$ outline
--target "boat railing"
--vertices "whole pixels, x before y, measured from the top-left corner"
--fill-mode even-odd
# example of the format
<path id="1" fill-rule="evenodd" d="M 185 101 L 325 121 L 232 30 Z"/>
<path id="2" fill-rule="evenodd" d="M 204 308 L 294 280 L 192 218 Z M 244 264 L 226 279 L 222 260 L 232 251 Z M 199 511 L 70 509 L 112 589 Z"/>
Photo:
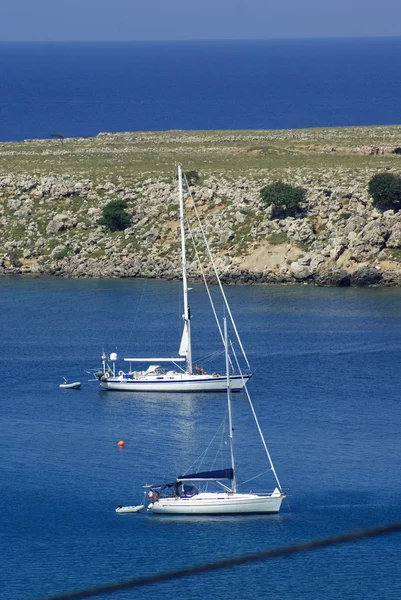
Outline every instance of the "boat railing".
<path id="1" fill-rule="evenodd" d="M 277 488 L 273 489 L 275 490 L 264 491 L 266 490 L 261 491 L 257 490 L 251 490 L 247 493 L 253 494 L 257 494 L 258 496 L 265 497 L 269 497 L 273 496 L 273 497 L 281 495 L 283 496 L 287 495 L 282 491 Z"/>

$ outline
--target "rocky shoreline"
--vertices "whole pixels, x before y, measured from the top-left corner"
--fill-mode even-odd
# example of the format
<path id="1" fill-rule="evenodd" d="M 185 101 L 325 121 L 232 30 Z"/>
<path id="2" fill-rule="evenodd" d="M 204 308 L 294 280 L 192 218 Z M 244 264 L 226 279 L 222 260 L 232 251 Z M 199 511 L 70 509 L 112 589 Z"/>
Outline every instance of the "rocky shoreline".
<path id="1" fill-rule="evenodd" d="M 289 132 L 281 132 L 289 159 L 272 166 L 263 164 L 281 151 L 273 142 L 280 132 L 272 132 L 267 146 L 249 147 L 250 132 L 237 132 L 234 140 L 224 133 L 208 142 L 200 137 L 195 152 L 227 154 L 243 157 L 244 169 L 233 169 L 229 159 L 225 168 L 201 165 L 199 181 L 190 189 L 223 281 L 232 284 L 310 284 L 322 286 L 338 286 L 401 285 L 401 213 L 390 211 L 382 213 L 374 208 L 368 192 L 368 181 L 376 173 L 384 170 L 400 174 L 401 156 L 395 151 L 401 144 L 401 127 L 392 127 L 385 134 L 382 128 L 361 128 L 368 134 L 375 129 L 375 141 L 382 134 L 383 145 L 352 146 L 350 128 L 331 131 L 326 143 L 304 148 L 302 132 L 291 132 L 292 142 L 288 140 Z M 118 175 L 115 171 L 94 174 L 70 166 L 68 171 L 41 168 L 29 169 L 24 162 L 24 152 L 31 151 L 33 143 L 15 144 L 15 156 L 21 158 L 18 170 L 0 170 L 0 274 L 70 277 L 134 277 L 172 279 L 180 277 L 177 192 L 174 166 L 148 172 L 138 171 L 127 176 Z M 107 143 L 117 143 L 133 156 L 135 151 L 147 152 L 150 140 L 133 133 L 129 144 L 127 134 L 108 134 L 93 140 L 65 140 L 63 144 L 48 140 L 36 141 L 35 152 L 46 156 L 71 158 L 84 148 L 99 154 L 108 151 Z M 307 209 L 301 218 L 272 219 L 260 196 L 260 187 L 279 179 L 307 190 Z M 125 200 L 131 219 L 131 225 L 123 231 L 112 233 L 98 223 L 105 205 L 113 199 Z M 189 247 L 189 278 L 198 279 L 198 265 Z M 0 156 L 13 151 L 13 144 L 0 144 Z M 181 132 L 181 144 L 190 144 L 191 132 Z M 332 146 L 333 134 L 344 134 L 336 146 Z M 183 159 L 190 153 L 186 147 L 178 152 Z M 349 156 L 358 157 L 359 163 L 347 163 Z M 191 154 L 191 169 L 198 166 Z M 299 153 L 308 158 L 303 166 Z M 164 134 L 165 151 L 170 151 Z M 199 235 L 199 227 L 194 227 L 194 236 Z M 311 165 L 311 153 L 317 160 Z M 217 138 L 221 146 L 216 150 Z"/>

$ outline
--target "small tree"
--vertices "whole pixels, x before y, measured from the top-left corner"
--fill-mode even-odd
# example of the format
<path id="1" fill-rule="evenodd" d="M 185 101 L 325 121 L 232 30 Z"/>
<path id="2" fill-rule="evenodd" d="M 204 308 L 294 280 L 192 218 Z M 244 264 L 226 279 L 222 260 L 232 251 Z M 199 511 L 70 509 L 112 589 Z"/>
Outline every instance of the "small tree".
<path id="1" fill-rule="evenodd" d="M 277 181 L 262 188 L 260 192 L 262 199 L 266 205 L 272 207 L 272 218 L 284 218 L 288 216 L 294 217 L 304 212 L 304 204 L 306 200 L 306 192 L 303 188 L 290 185 L 281 181 Z"/>
<path id="2" fill-rule="evenodd" d="M 189 185 L 193 185 L 192 186 L 197 184 L 199 180 L 199 173 L 196 171 L 192 170 L 185 173 L 185 175 L 187 179 Z"/>
<path id="3" fill-rule="evenodd" d="M 102 217 L 99 221 L 99 224 L 107 227 L 111 232 L 124 230 L 130 225 L 131 219 L 129 215 L 125 210 L 127 206 L 126 202 L 122 200 L 113 200 L 108 203 L 103 209 Z"/>
<path id="4" fill-rule="evenodd" d="M 390 210 L 399 211 L 401 207 L 401 177 L 397 175 L 389 173 L 378 173 L 371 178 L 368 185 L 368 190 L 373 199 L 373 205 L 377 208 L 382 211 Z"/>
<path id="5" fill-rule="evenodd" d="M 193 170 L 191 171 L 186 171 L 183 173 L 183 177 L 187 180 L 188 184 L 192 186 L 197 184 L 199 180 L 200 177 L 198 172 Z M 178 179 L 178 175 L 176 175 L 176 180 Z"/>
<path id="6" fill-rule="evenodd" d="M 52 133 L 51 136 L 52 137 L 55 139 L 57 139 L 61 141 L 61 143 L 63 143 L 64 137 L 64 135 L 60 133 Z"/>

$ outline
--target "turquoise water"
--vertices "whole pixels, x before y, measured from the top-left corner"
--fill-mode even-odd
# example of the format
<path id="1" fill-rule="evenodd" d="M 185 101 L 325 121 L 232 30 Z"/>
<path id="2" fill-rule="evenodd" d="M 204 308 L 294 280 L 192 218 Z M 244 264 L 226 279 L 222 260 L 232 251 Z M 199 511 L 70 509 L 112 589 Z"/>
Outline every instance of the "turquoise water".
<path id="1" fill-rule="evenodd" d="M 101 352 L 154 354 L 176 352 L 180 336 L 180 294 L 177 282 L 115 280 L 105 281 L 1 278 L 0 309 L 3 316 L 0 342 L 1 510 L 0 546 L 2 559 L 1 600 L 24 600 L 289 544 L 400 519 L 401 487 L 400 431 L 401 289 L 329 289 L 309 287 L 227 287 L 227 294 L 255 375 L 249 387 L 280 479 L 289 496 L 278 516 L 216 517 L 160 517 L 143 513 L 121 516 L 114 513 L 116 504 L 136 504 L 142 500 L 142 484 L 170 478 L 187 468 L 209 441 L 225 413 L 225 394 L 152 396 L 101 391 L 84 370 L 100 366 Z M 115 598 L 148 598 L 150 594 L 180 598 L 209 599 L 223 597 L 229 588 L 234 599 L 254 597 L 307 600 L 348 598 L 352 600 L 399 600 L 400 536 L 392 536 L 163 584 L 156 588 L 118 593 Z M 243 481 L 264 469 L 243 393 L 234 396 L 239 480 Z M 191 293 L 195 360 L 209 350 L 213 337 L 200 289 L 195 284 Z M 57 388 L 63 376 L 83 382 L 82 391 L 67 391 Z M 126 445 L 121 451 L 116 444 L 122 438 Z"/>
<path id="2" fill-rule="evenodd" d="M 401 81 L 397 75 L 401 70 L 401 37 L 390 38 L 298 40 L 96 43 L 0 43 L 0 140 L 21 140 L 29 138 L 50 138 L 52 133 L 60 133 L 67 137 L 94 136 L 101 132 L 170 130 L 175 129 L 202 130 L 231 129 L 282 129 L 339 126 L 400 124 L 399 98 L 401 94 Z"/>

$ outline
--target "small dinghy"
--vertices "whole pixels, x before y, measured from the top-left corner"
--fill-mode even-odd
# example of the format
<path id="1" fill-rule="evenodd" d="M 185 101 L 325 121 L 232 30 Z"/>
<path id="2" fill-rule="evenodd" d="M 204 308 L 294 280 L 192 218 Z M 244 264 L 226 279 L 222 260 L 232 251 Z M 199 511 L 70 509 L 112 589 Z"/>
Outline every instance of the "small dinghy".
<path id="1" fill-rule="evenodd" d="M 118 505 L 116 509 L 115 510 L 116 513 L 133 513 L 141 511 L 144 507 L 143 503 L 142 505 L 128 506 L 124 506 Z"/>
<path id="2" fill-rule="evenodd" d="M 64 383 L 60 384 L 59 387 L 59 388 L 64 389 L 80 389 L 81 387 L 81 382 L 73 382 L 69 383 L 64 377 Z"/>

